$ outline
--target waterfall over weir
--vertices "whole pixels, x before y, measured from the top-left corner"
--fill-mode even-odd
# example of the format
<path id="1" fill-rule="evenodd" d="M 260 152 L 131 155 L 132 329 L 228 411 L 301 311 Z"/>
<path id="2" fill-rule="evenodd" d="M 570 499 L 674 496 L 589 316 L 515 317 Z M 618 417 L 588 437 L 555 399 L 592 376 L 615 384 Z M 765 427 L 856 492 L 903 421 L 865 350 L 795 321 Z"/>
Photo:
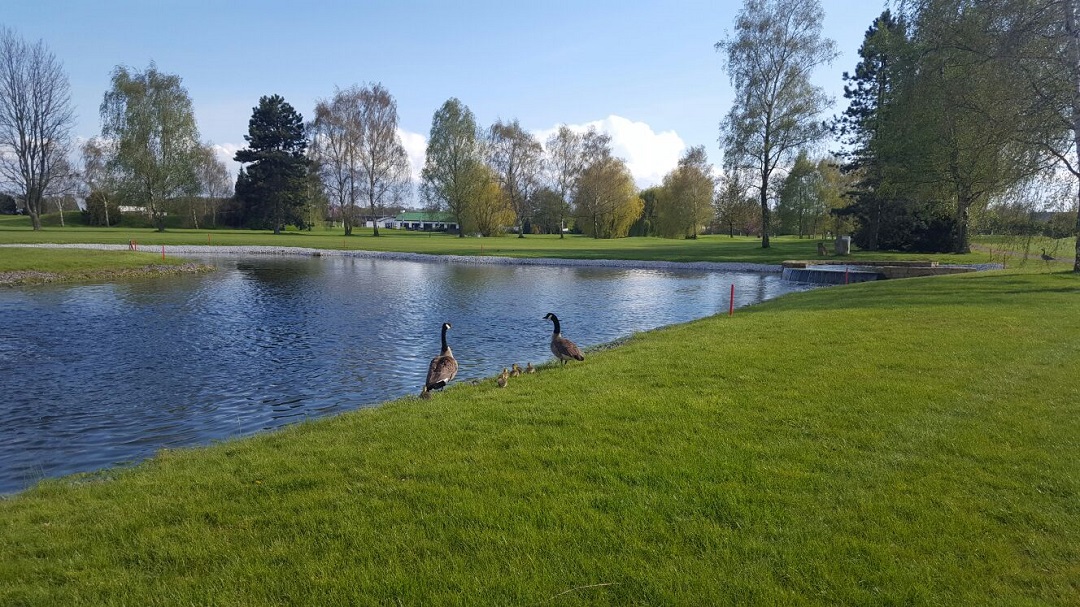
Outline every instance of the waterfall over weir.
<path id="1" fill-rule="evenodd" d="M 784 267 L 782 271 L 782 279 L 795 282 L 817 284 L 846 284 L 883 279 L 884 275 L 879 271 L 871 267 L 859 266 L 829 265 L 817 265 L 802 267 Z"/>

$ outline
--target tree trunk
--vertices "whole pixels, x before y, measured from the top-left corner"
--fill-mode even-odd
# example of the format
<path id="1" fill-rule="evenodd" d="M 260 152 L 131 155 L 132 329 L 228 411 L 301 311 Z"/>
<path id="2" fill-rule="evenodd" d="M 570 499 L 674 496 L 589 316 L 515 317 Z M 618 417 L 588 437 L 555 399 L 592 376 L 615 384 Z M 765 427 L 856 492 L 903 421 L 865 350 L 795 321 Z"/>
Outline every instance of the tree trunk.
<path id="1" fill-rule="evenodd" d="M 762 214 L 762 224 L 761 228 L 762 232 L 762 248 L 770 248 L 769 237 L 769 233 L 770 211 L 768 207 L 767 194 L 768 175 L 762 174 L 762 183 L 760 195 L 760 199 Z"/>
<path id="2" fill-rule="evenodd" d="M 1072 127 L 1075 146 L 1073 150 L 1080 150 L 1080 29 L 1077 22 L 1077 0 L 1065 0 L 1064 4 L 1066 21 L 1067 43 L 1069 58 L 1068 67 L 1070 68 L 1071 80 L 1072 105 L 1071 109 Z M 1077 197 L 1078 205 L 1077 209 L 1075 255 L 1073 271 L 1080 274 L 1080 183 L 1077 184 Z M 1080 175 L 1074 170 L 1074 176 L 1080 182 Z"/>
<path id="3" fill-rule="evenodd" d="M 27 188 L 24 199 L 25 208 L 31 219 L 32 226 L 35 231 L 40 231 L 42 228 L 42 217 L 43 211 L 41 197 L 38 190 L 31 188 Z"/>
<path id="4" fill-rule="evenodd" d="M 955 252 L 962 254 L 970 253 L 970 249 L 968 236 L 970 219 L 970 212 L 971 200 L 958 203 L 957 233 L 955 245 Z"/>

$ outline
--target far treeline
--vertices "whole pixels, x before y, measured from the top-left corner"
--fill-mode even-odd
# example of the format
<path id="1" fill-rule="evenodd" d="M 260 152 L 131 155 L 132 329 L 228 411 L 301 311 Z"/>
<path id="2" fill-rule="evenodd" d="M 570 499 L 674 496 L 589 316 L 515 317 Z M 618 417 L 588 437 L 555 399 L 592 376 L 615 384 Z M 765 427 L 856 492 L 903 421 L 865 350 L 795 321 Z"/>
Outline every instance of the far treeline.
<path id="1" fill-rule="evenodd" d="M 823 10 L 816 0 L 745 0 L 729 38 L 716 42 L 737 99 L 720 123 L 721 172 L 710 164 L 704 147 L 690 147 L 660 185 L 639 192 L 624 159 L 615 156 L 609 134 L 563 126 L 542 142 L 513 119 L 482 127 L 466 104 L 452 97 L 434 112 L 422 174 L 413 176 L 399 133 L 396 100 L 382 84 L 352 85 L 318 102 L 309 121 L 279 95 L 261 96 L 248 124 L 247 146 L 233 157 L 243 165 L 235 180 L 198 132 L 191 99 L 177 75 L 117 66 L 100 107 L 102 134 L 73 151 L 69 84 L 60 64 L 42 42 L 30 44 L 0 26 L 0 181 L 11 193 L 0 196 L 0 212 L 26 212 L 37 230 L 44 212 L 82 209 L 82 220 L 99 226 L 140 220 L 157 227 L 310 228 L 321 223 L 342 227 L 346 235 L 375 219 L 417 206 L 459 226 L 458 234 L 560 233 L 570 229 L 602 239 L 641 234 L 694 239 L 699 233 L 754 234 L 768 247 L 770 233 L 816 238 L 849 233 L 861 249 L 967 253 L 973 232 L 1074 237 L 1080 252 L 1080 166 L 1076 156 L 1080 127 L 1080 33 L 1076 20 L 1079 0 L 904 0 L 869 24 L 854 70 L 844 74 L 846 109 L 830 119 L 825 115 L 833 101 L 810 81 L 814 69 L 837 58 L 835 43 L 822 37 Z M 840 148 L 822 156 L 821 145 L 832 135 Z M 420 200 L 412 201 L 416 176 Z"/>

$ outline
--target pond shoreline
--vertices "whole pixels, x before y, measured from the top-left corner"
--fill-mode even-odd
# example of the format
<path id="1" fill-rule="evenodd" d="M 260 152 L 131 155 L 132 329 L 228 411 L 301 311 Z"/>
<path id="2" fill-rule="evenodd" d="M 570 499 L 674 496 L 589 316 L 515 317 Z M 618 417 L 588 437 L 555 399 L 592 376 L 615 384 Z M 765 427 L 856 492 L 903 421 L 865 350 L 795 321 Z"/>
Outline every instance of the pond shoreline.
<path id="1" fill-rule="evenodd" d="M 272 256 L 345 257 L 386 259 L 406 261 L 470 264 L 587 267 L 603 267 L 645 269 L 710 271 L 734 271 L 768 273 L 782 273 L 782 265 L 739 262 L 687 262 L 611 259 L 528 258 L 497 256 L 440 255 L 417 253 L 303 248 L 298 247 L 264 246 L 164 245 L 165 253 L 171 255 Z M 24 245 L 0 245 L 7 246 L 104 250 L 120 251 L 129 249 L 127 245 L 91 244 L 28 244 Z M 146 251 L 158 252 L 154 246 Z"/>

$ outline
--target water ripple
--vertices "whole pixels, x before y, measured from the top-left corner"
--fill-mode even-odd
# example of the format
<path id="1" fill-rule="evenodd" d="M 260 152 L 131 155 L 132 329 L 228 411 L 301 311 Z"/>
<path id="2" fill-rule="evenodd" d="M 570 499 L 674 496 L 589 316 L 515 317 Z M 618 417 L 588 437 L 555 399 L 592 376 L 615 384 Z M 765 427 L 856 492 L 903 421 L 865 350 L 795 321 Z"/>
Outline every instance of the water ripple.
<path id="1" fill-rule="evenodd" d="M 0 369 L 0 419 L 0 493 L 19 490 L 38 479 L 142 460 L 160 449 L 203 444 L 374 404 L 419 391 L 429 361 L 439 350 L 438 328 L 444 320 L 454 323 L 449 338 L 460 363 L 459 381 L 491 376 L 512 362 L 538 364 L 551 358 L 547 346 L 551 326 L 542 318 L 549 310 L 561 315 L 564 332 L 583 347 L 609 342 L 636 332 L 727 311 L 729 287 L 735 283 L 739 307 L 808 286 L 782 282 L 777 275 L 591 267 L 481 265 L 339 257 L 316 259 L 214 257 L 200 260 L 221 266 L 215 274 L 102 285 L 47 285 L 0 291 Z"/>

